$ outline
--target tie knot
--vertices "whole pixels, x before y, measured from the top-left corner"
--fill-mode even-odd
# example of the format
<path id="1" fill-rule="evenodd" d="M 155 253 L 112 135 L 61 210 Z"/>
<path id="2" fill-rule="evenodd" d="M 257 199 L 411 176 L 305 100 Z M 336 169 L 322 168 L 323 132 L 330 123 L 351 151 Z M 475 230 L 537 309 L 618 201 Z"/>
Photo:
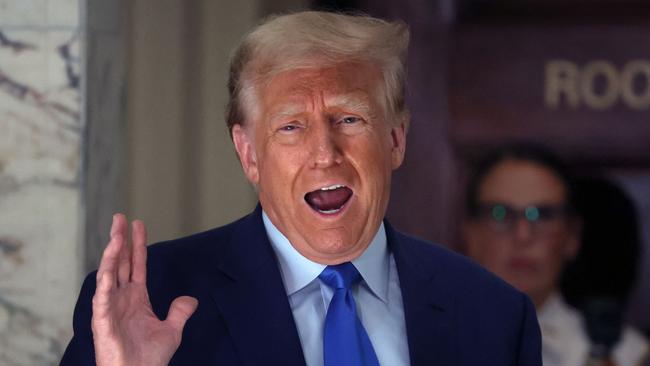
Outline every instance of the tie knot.
<path id="1" fill-rule="evenodd" d="M 320 279 L 331 288 L 335 289 L 348 289 L 359 281 L 361 277 L 358 271 L 351 262 L 346 262 L 340 264 L 327 266 L 319 276 Z"/>

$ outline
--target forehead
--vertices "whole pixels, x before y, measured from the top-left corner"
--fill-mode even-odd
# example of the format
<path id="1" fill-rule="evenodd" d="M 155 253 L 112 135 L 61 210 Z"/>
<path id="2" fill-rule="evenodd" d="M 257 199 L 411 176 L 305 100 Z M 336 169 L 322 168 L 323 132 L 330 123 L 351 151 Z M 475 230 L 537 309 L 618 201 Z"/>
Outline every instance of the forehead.
<path id="1" fill-rule="evenodd" d="M 478 197 L 480 201 L 502 202 L 519 206 L 524 206 L 534 204 L 561 204 L 565 203 L 567 192 L 564 182 L 558 175 L 548 168 L 531 161 L 512 159 L 506 159 L 494 166 L 484 178 L 479 188 Z"/>
<path id="2" fill-rule="evenodd" d="M 348 63 L 324 68 L 310 68 L 285 71 L 276 75 L 260 89 L 261 102 L 266 112 L 271 112 L 275 109 L 298 108 L 305 104 L 322 103 L 329 105 L 346 104 L 363 104 L 370 105 L 377 102 L 378 87 L 381 76 L 378 68 L 372 65 L 355 63 Z"/>

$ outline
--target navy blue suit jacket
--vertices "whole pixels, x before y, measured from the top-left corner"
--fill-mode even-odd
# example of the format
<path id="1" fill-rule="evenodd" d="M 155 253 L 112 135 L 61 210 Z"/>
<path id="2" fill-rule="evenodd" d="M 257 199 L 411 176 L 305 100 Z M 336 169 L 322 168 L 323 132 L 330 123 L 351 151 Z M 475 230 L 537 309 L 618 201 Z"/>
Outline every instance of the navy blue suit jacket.
<path id="1" fill-rule="evenodd" d="M 198 309 L 185 326 L 182 342 L 171 363 L 175 365 L 305 365 L 304 358 L 298 335 L 274 253 L 266 235 L 259 206 L 253 213 L 229 225 L 188 237 L 150 246 L 148 258 L 148 288 L 154 311 L 163 319 L 172 300 L 181 295 L 189 295 L 199 299 Z M 396 262 L 403 300 L 411 365 L 483 365 L 490 366 L 513 365 L 541 366 L 540 334 L 533 306 L 527 297 L 465 258 L 439 246 L 403 235 L 386 223 L 388 242 Z M 74 314 L 74 335 L 62 359 L 62 365 L 94 365 L 94 353 L 91 326 L 91 301 L 95 288 L 95 275 L 91 274 L 85 279 Z"/>

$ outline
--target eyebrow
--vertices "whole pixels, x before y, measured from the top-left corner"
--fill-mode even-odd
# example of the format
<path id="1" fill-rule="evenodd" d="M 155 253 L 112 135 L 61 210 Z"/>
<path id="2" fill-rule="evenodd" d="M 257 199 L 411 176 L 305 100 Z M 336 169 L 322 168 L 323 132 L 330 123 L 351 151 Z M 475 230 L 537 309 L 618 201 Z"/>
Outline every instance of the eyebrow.
<path id="1" fill-rule="evenodd" d="M 329 106 L 334 107 L 341 107 L 352 112 L 366 115 L 370 115 L 370 104 L 366 98 L 360 98 L 359 96 L 353 95 L 347 94 L 349 95 L 337 95 L 328 99 L 327 101 Z"/>
<path id="2" fill-rule="evenodd" d="M 289 117 L 293 116 L 302 112 L 304 108 L 301 104 L 297 103 L 289 103 L 284 105 L 283 105 L 270 115 L 270 120 L 272 121 Z"/>
<path id="3" fill-rule="evenodd" d="M 326 102 L 328 108 L 341 108 L 353 113 L 365 115 L 370 115 L 370 106 L 366 98 L 361 98 L 357 96 L 347 94 L 349 95 L 338 95 L 328 98 Z M 301 113 L 306 109 L 302 103 L 291 103 L 291 102 L 282 105 L 274 112 L 270 116 L 270 120 L 275 120 L 290 117 Z"/>

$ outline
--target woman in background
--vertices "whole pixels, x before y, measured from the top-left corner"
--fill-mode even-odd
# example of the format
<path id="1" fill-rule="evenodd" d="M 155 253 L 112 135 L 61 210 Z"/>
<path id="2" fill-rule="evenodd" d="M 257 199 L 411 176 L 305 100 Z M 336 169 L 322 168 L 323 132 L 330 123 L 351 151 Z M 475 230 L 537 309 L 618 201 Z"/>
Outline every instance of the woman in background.
<path id="1" fill-rule="evenodd" d="M 622 304 L 598 291 L 581 293 L 573 296 L 589 309 L 588 321 L 574 308 L 569 305 L 560 291 L 561 276 L 566 266 L 578 256 L 582 239 L 583 219 L 577 210 L 574 182 L 562 162 L 542 148 L 526 145 L 514 145 L 494 152 L 478 165 L 468 187 L 467 200 L 467 217 L 463 226 L 463 235 L 468 255 L 512 285 L 530 296 L 536 306 L 543 339 L 543 362 L 545 366 L 581 366 L 597 360 L 620 366 L 642 364 L 648 355 L 648 343 L 637 331 L 621 325 Z M 598 268 L 599 272 L 606 275 L 595 279 L 585 278 L 593 290 L 601 287 L 594 282 L 617 274 L 608 274 L 607 268 Z M 611 243 L 610 252 L 620 251 L 616 243 Z M 575 281 L 569 287 L 580 288 L 580 284 Z M 593 301 L 591 295 L 599 295 Z"/>

